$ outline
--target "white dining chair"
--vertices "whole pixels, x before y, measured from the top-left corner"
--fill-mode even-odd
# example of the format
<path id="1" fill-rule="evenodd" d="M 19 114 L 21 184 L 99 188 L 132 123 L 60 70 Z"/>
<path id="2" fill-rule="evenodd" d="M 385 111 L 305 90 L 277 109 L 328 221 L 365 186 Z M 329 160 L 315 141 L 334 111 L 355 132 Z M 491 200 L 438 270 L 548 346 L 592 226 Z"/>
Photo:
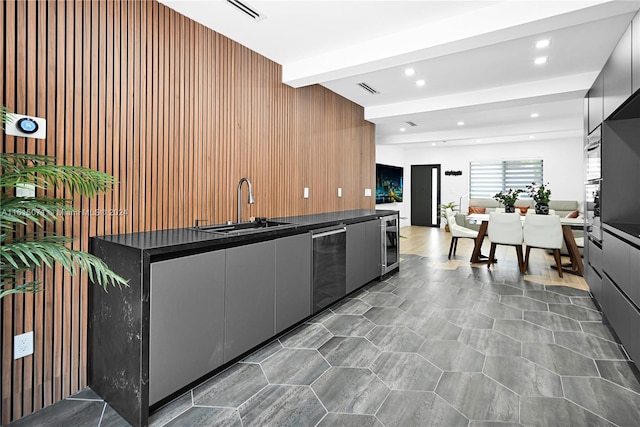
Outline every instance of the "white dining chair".
<path id="1" fill-rule="evenodd" d="M 558 215 L 534 215 L 527 217 L 524 226 L 524 243 L 526 247 L 526 252 L 524 264 L 524 271 L 528 267 L 530 252 L 531 248 L 548 249 L 553 250 L 553 254 L 560 277 L 563 277 L 560 250 L 562 246 L 563 236 L 561 223 Z"/>
<path id="2" fill-rule="evenodd" d="M 452 254 L 455 256 L 457 248 L 458 239 L 462 238 L 466 238 L 475 239 L 478 235 L 478 231 L 473 230 L 459 225 L 456 223 L 455 216 L 450 208 L 446 208 L 445 212 L 446 214 L 447 223 L 452 237 L 449 252 L 448 259 L 450 259 Z"/>
<path id="3" fill-rule="evenodd" d="M 494 260 L 496 245 L 501 245 L 514 246 L 516 250 L 518 265 L 520 272 L 524 272 L 524 267 L 522 247 L 523 239 L 523 229 L 520 215 L 513 213 L 507 213 L 491 212 L 488 225 L 488 233 L 491 245 L 488 263 L 487 267 L 490 268 Z"/>

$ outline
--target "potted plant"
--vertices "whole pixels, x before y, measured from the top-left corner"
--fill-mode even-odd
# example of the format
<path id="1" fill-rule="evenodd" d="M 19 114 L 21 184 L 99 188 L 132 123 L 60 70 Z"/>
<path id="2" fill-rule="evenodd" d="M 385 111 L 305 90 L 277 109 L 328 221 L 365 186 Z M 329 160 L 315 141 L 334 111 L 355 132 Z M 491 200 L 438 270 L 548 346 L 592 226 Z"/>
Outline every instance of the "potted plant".
<path id="1" fill-rule="evenodd" d="M 508 190 L 504 190 L 494 195 L 493 198 L 505 206 L 505 212 L 510 213 L 515 213 L 515 204 L 517 200 L 519 195 L 524 191 L 520 189 L 510 189 Z"/>
<path id="2" fill-rule="evenodd" d="M 444 219 L 445 223 L 445 231 L 448 232 L 450 231 L 449 226 L 447 222 L 446 211 L 447 207 L 453 211 L 457 211 L 458 206 L 454 201 L 444 204 L 440 204 L 439 209 L 440 207 L 440 216 Z"/>
<path id="3" fill-rule="evenodd" d="M 91 254 L 73 249 L 68 246 L 74 239 L 43 230 L 45 222 L 52 223 L 60 219 L 60 213 L 75 211 L 69 200 L 44 196 L 29 197 L 17 196 L 16 188 L 29 184 L 40 189 L 51 189 L 61 186 L 66 188 L 69 192 L 91 197 L 108 190 L 115 181 L 113 177 L 105 173 L 78 166 L 58 165 L 54 157 L 33 154 L 11 153 L 0 153 L 0 229 L 0 298 L 17 293 L 34 293 L 41 290 L 38 269 L 45 267 L 51 268 L 57 263 L 74 276 L 80 270 L 88 273 L 91 281 L 105 288 L 109 285 L 127 285 L 127 281 L 115 273 L 99 258 Z M 0 106 L 0 129 L 4 129 L 2 124 L 10 122 L 12 118 L 5 106 Z M 26 234 L 25 229 L 28 224 L 34 224 L 34 232 Z"/>
<path id="4" fill-rule="evenodd" d="M 548 187 L 549 184 L 543 184 L 537 185 L 534 181 L 529 185 L 527 185 L 527 191 L 530 197 L 536 202 L 535 206 L 535 210 L 536 214 L 549 214 L 549 204 L 551 193 L 551 191 Z"/>

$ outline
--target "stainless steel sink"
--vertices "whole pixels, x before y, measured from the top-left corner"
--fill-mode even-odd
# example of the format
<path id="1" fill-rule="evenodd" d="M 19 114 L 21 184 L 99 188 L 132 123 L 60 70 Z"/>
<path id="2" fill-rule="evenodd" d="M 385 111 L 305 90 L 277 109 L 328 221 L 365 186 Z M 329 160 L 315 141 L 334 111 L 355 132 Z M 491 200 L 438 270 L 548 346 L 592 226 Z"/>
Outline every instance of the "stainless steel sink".
<path id="1" fill-rule="evenodd" d="M 191 227 L 189 229 L 197 231 L 227 235 L 249 233 L 269 230 L 280 227 L 292 225 L 288 223 L 266 220 L 267 221 L 253 222 L 244 222 L 228 224 L 211 225 L 207 226 Z"/>

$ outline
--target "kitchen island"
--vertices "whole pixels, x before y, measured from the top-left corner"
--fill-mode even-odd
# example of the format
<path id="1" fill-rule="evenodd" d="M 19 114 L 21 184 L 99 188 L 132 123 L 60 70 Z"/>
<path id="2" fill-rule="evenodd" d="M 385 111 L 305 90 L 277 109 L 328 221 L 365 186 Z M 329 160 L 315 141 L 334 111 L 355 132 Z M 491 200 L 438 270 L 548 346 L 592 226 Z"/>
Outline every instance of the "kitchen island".
<path id="1" fill-rule="evenodd" d="M 252 350 L 287 331 L 313 314 L 313 260 L 312 233 L 334 227 L 346 229 L 346 250 L 343 254 L 347 279 L 345 293 L 354 291 L 383 274 L 381 249 L 380 218 L 399 214 L 395 211 L 355 210 L 273 219 L 279 226 L 227 233 L 187 228 L 91 238 L 91 251 L 102 259 L 115 271 L 129 280 L 129 287 L 111 290 L 106 293 L 96 287 L 90 287 L 89 306 L 88 366 L 90 387 L 133 425 L 147 425 L 149 412 L 243 357 Z"/>

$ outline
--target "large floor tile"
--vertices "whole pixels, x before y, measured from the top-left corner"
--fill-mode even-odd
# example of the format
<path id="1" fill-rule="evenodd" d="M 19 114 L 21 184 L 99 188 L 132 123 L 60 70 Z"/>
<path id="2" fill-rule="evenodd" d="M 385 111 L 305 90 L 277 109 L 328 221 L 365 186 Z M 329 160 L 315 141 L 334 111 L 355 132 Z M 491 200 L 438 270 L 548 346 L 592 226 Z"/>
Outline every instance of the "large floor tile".
<path id="1" fill-rule="evenodd" d="M 376 325 L 366 318 L 360 315 L 336 315 L 331 318 L 323 323 L 323 324 L 330 332 L 336 336 L 364 336 L 374 328 Z"/>
<path id="2" fill-rule="evenodd" d="M 420 355 L 444 371 L 469 372 L 481 372 L 484 363 L 485 356 L 472 348 L 457 341 L 443 340 L 426 340 L 418 351 Z"/>
<path id="3" fill-rule="evenodd" d="M 366 338 L 383 351 L 410 352 L 414 352 L 418 350 L 424 341 L 422 337 L 409 329 L 405 327 L 387 326 L 376 326 L 367 336 Z"/>
<path id="4" fill-rule="evenodd" d="M 524 290 L 524 296 L 546 303 L 571 304 L 571 298 L 557 293 L 547 291 L 543 289 L 536 289 L 532 290 Z"/>
<path id="5" fill-rule="evenodd" d="M 460 335 L 459 341 L 488 356 L 512 356 L 516 357 L 521 356 L 521 343 L 505 335 L 493 330 L 479 329 L 464 329 Z"/>
<path id="6" fill-rule="evenodd" d="M 442 374 L 442 371 L 415 353 L 399 353 L 387 352 L 381 354 L 372 364 L 371 369 L 387 386 L 394 390 L 433 391 Z"/>
<path id="7" fill-rule="evenodd" d="M 568 317 L 575 320 L 582 321 L 602 321 L 602 315 L 600 312 L 581 307 L 575 305 L 563 304 L 549 304 L 549 311 Z"/>
<path id="8" fill-rule="evenodd" d="M 326 327 L 321 324 L 311 323 L 307 323 L 297 328 L 280 338 L 280 342 L 284 347 L 293 348 L 302 348 L 317 349 L 334 336 Z"/>
<path id="9" fill-rule="evenodd" d="M 337 314 L 354 315 L 362 315 L 372 307 L 361 299 L 348 298 L 344 300 L 331 307 L 331 311 Z"/>
<path id="10" fill-rule="evenodd" d="M 492 302 L 487 303 L 483 302 L 475 303 L 473 310 L 477 312 L 485 315 L 492 318 L 497 319 L 518 319 L 518 320 L 523 318 L 523 311 L 497 302 L 494 303 Z"/>
<path id="11" fill-rule="evenodd" d="M 613 427 L 613 424 L 577 405 L 562 398 L 530 397 L 521 397 L 521 414 L 520 418 L 521 422 L 524 426 L 538 427 L 561 426 L 566 426 Z"/>
<path id="12" fill-rule="evenodd" d="M 640 425 L 640 394 L 636 393 L 600 378 L 590 378 L 564 377 L 563 384 L 566 398 L 616 424 L 623 426 L 629 426 Z"/>
<path id="13" fill-rule="evenodd" d="M 555 344 L 539 343 L 527 343 L 523 343 L 523 357 L 548 369 L 560 375 L 585 376 L 598 376 L 598 372 L 596 368 L 594 360 Z"/>
<path id="14" fill-rule="evenodd" d="M 329 363 L 331 366 L 352 367 L 368 368 L 372 363 L 382 351 L 365 338 L 357 337 L 334 337 L 318 349 L 318 350 Z"/>
<path id="15" fill-rule="evenodd" d="M 334 412 L 364 414 L 374 414 L 389 393 L 390 389 L 374 374 L 369 369 L 355 368 L 332 368 L 326 372 L 311 386 L 329 412 Z"/>
<path id="16" fill-rule="evenodd" d="M 283 349 L 278 353 L 278 357 L 273 357 L 260 364 L 270 384 L 303 385 L 309 385 L 319 377 L 323 373 L 331 367 L 317 350 L 305 349 Z"/>
<path id="17" fill-rule="evenodd" d="M 419 427 L 439 426 L 456 427 L 456 426 L 465 427 L 468 425 L 468 419 L 458 411 L 441 398 L 433 393 L 429 392 L 392 391 L 379 410 L 377 416 L 386 426 Z"/>
<path id="18" fill-rule="evenodd" d="M 406 300 L 403 298 L 399 297 L 391 293 L 370 292 L 368 295 L 362 297 L 361 300 L 372 306 L 379 307 L 397 307 Z"/>
<path id="19" fill-rule="evenodd" d="M 546 285 L 545 290 L 555 293 L 561 294 L 561 295 L 573 297 L 573 296 L 580 297 L 591 297 L 590 292 L 583 290 L 571 287 L 565 286 L 556 286 Z"/>
<path id="20" fill-rule="evenodd" d="M 408 314 L 400 308 L 382 307 L 371 307 L 363 316 L 368 319 L 376 325 L 393 326 L 402 326 L 404 323 L 404 319 Z"/>
<path id="21" fill-rule="evenodd" d="M 512 295 L 506 296 L 502 295 L 500 299 L 501 303 L 517 309 L 531 311 L 548 311 L 548 306 L 546 303 L 524 296 Z"/>
<path id="22" fill-rule="evenodd" d="M 369 292 L 393 292 L 397 287 L 385 281 L 372 281 L 363 288 Z M 413 277 L 416 273 L 412 273 L 409 277 Z"/>
<path id="23" fill-rule="evenodd" d="M 169 427 L 182 427 L 186 426 L 193 427 L 242 427 L 242 423 L 239 415 L 237 409 L 225 408 L 199 407 L 192 407 L 164 426 Z"/>
<path id="24" fill-rule="evenodd" d="M 496 320 L 493 329 L 506 335 L 516 340 L 523 342 L 528 341 L 554 343 L 554 336 L 552 331 L 527 321 L 521 320 Z"/>
<path id="25" fill-rule="evenodd" d="M 397 296 L 410 301 L 421 300 L 425 300 L 429 301 L 433 298 L 433 294 L 426 289 L 422 287 L 418 288 L 397 288 L 392 292 Z"/>
<path id="26" fill-rule="evenodd" d="M 613 342 L 618 342 L 618 338 L 617 338 L 613 329 L 609 326 L 605 325 L 601 322 L 580 322 L 583 331 L 588 334 L 593 335 L 606 340 Z"/>
<path id="27" fill-rule="evenodd" d="M 549 312 L 542 312 L 526 311 L 524 314 L 524 320 L 554 331 L 581 331 L 580 322 L 558 314 Z"/>
<path id="28" fill-rule="evenodd" d="M 253 364 L 239 363 L 230 368 L 193 389 L 193 400 L 195 405 L 208 406 L 237 407 L 266 386 L 268 383 L 259 365 Z"/>
<path id="29" fill-rule="evenodd" d="M 405 318 L 405 326 L 412 330 L 424 338 L 432 340 L 457 340 L 460 335 L 462 328 L 444 319 L 436 317 L 429 317 L 425 318 L 418 316 L 407 315 Z"/>
<path id="30" fill-rule="evenodd" d="M 473 288 L 465 288 L 458 290 L 457 294 L 471 301 L 478 302 L 499 302 L 500 299 L 500 295 L 477 287 Z"/>
<path id="31" fill-rule="evenodd" d="M 326 411 L 310 388 L 305 386 L 294 386 L 270 385 L 240 407 L 239 410 L 243 427 L 286 426 L 294 427 L 305 426 L 313 426 L 325 416 Z"/>
<path id="32" fill-rule="evenodd" d="M 436 389 L 436 393 L 470 419 L 510 422 L 519 422 L 519 399 L 517 395 L 482 373 L 471 373 L 445 372 L 442 377 Z"/>
<path id="33" fill-rule="evenodd" d="M 97 426 L 106 404 L 102 401 L 90 400 L 63 400 L 53 405 L 45 408 L 39 411 L 18 420 L 12 423 L 10 427 L 38 427 L 61 426 L 77 426 L 92 425 Z"/>
<path id="34" fill-rule="evenodd" d="M 595 359 L 612 360 L 623 360 L 627 359 L 626 355 L 619 344 L 587 334 L 575 332 L 554 332 L 555 340 L 557 344 L 570 349 L 578 353 Z"/>
<path id="35" fill-rule="evenodd" d="M 161 427 L 181 414 L 193 406 L 191 390 L 156 411 L 149 416 L 149 425 L 152 427 Z"/>
<path id="36" fill-rule="evenodd" d="M 485 315 L 468 310 L 458 309 L 448 309 L 443 313 L 442 318 L 452 323 L 461 328 L 472 329 L 492 329 L 494 326 L 495 319 L 492 318 Z"/>
<path id="37" fill-rule="evenodd" d="M 336 426 L 345 427 L 384 427 L 381 423 L 375 416 L 371 415 L 348 414 L 328 413 L 316 427 L 338 427 Z"/>
<path id="38" fill-rule="evenodd" d="M 511 390 L 522 396 L 563 397 L 562 385 L 560 376 L 533 363 L 521 357 L 497 357 L 491 356 L 486 358 L 483 372 L 488 376 L 502 384 Z"/>
<path id="39" fill-rule="evenodd" d="M 596 364 L 602 377 L 619 385 L 634 391 L 640 395 L 640 371 L 633 362 L 627 361 L 616 361 L 596 360 Z"/>
<path id="40" fill-rule="evenodd" d="M 252 363 L 259 363 L 270 357 L 282 349 L 283 347 L 279 341 L 280 340 L 275 340 L 270 343 L 262 347 L 242 360 L 243 362 Z"/>

